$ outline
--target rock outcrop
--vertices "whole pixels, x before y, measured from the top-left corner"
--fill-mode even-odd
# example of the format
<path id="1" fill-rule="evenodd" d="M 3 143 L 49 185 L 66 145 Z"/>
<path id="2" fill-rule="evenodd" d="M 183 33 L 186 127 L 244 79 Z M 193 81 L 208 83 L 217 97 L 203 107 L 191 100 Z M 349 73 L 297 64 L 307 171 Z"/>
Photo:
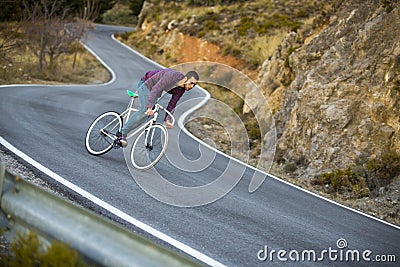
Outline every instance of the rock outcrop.
<path id="1" fill-rule="evenodd" d="M 353 0 L 342 3 L 338 11 L 317 34 L 303 43 L 298 42 L 303 38 L 294 33 L 290 33 L 271 59 L 264 63 L 258 79 L 264 94 L 269 97 L 270 105 L 273 110 L 277 128 L 278 138 L 276 160 L 282 163 L 294 163 L 304 168 L 307 176 L 334 169 L 345 168 L 363 163 L 390 150 L 400 153 L 400 1 Z"/>

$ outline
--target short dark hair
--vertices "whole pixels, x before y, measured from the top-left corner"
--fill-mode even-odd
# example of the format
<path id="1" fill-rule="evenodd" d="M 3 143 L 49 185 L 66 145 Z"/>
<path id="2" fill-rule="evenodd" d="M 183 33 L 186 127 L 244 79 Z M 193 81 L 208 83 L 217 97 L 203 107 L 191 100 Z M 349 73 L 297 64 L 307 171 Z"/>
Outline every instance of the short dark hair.
<path id="1" fill-rule="evenodd" d="M 192 77 L 194 77 L 197 81 L 199 80 L 199 76 L 197 72 L 195 71 L 190 71 L 188 72 L 187 72 L 185 76 L 189 79 Z"/>

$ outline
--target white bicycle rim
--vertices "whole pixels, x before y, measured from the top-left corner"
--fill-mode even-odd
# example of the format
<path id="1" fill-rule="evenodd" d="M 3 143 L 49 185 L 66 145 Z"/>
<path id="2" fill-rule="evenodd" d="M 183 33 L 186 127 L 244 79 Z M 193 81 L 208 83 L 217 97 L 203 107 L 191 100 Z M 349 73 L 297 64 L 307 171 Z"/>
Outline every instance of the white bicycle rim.
<path id="1" fill-rule="evenodd" d="M 161 159 L 165 152 L 168 144 L 168 132 L 164 125 L 159 124 L 155 124 L 146 130 L 140 133 L 135 140 L 131 150 L 131 161 L 133 166 L 138 169 L 143 170 L 149 169 L 157 163 Z M 153 146 L 150 148 L 146 146 L 148 143 Z"/>
<path id="2" fill-rule="evenodd" d="M 107 152 L 112 149 L 113 143 L 114 140 L 109 136 L 100 134 L 100 130 L 105 128 L 109 132 L 113 134 L 122 127 L 122 120 L 119 114 L 113 111 L 109 111 L 102 114 L 96 118 L 90 126 L 87 132 L 85 140 L 85 145 L 88 152 L 93 155 L 101 155 Z M 96 125 L 107 116 L 115 117 L 114 118 L 110 118 L 109 122 L 105 125 Z M 94 148 L 95 143 L 102 147 L 98 149 Z M 92 133 L 92 131 L 97 131 L 97 133 Z"/>

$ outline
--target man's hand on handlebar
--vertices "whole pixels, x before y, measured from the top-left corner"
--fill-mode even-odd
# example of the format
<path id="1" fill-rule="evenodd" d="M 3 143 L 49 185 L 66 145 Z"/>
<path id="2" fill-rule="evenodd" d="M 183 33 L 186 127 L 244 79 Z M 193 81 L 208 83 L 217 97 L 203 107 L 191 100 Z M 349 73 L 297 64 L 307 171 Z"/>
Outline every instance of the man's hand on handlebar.
<path id="1" fill-rule="evenodd" d="M 174 126 L 171 122 L 171 121 L 167 119 L 165 122 L 167 128 L 170 129 L 174 127 Z"/>
<path id="2" fill-rule="evenodd" d="M 153 116 L 155 112 L 153 112 L 155 111 L 150 108 L 149 107 L 145 113 L 145 114 L 149 116 Z"/>

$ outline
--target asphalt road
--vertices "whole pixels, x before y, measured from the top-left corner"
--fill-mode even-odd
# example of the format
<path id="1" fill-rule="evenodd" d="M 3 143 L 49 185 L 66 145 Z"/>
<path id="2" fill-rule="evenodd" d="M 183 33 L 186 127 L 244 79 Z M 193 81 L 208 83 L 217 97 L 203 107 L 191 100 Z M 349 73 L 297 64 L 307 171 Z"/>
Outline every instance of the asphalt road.
<path id="1" fill-rule="evenodd" d="M 131 174 L 125 162 L 122 150 L 113 150 L 100 158 L 87 154 L 84 145 L 85 133 L 92 120 L 101 113 L 108 110 L 123 111 L 128 101 L 125 90 L 133 88 L 144 72 L 158 66 L 113 40 L 110 35 L 114 32 L 127 30 L 123 28 L 99 26 L 89 36 L 85 42 L 112 70 L 116 78 L 104 85 L 76 86 L 0 86 L 0 136 L 17 149 L 58 175 L 133 218 L 169 237 L 163 238 L 134 225 L 127 227 L 159 242 L 198 258 L 207 264 L 234 266 L 250 266 L 281 265 L 285 258 L 290 265 L 317 265 L 319 259 L 323 259 L 324 264 L 332 266 L 353 265 L 388 265 L 374 261 L 378 256 L 395 255 L 400 262 L 400 229 L 343 207 L 268 176 L 258 190 L 253 193 L 248 193 L 248 186 L 254 170 L 206 149 L 200 149 L 199 144 L 183 132 L 178 133 L 182 152 L 187 158 L 196 160 L 201 153 L 214 155 L 212 162 L 198 171 L 186 171 L 176 167 L 165 158 L 152 170 L 144 172 L 135 171 Z M 178 207 L 162 203 L 145 193 L 132 177 L 152 178 L 155 170 L 165 178 L 174 183 L 190 187 L 205 185 L 223 174 L 241 174 L 239 183 L 221 199 L 206 205 L 190 208 Z M 185 94 L 185 99 L 206 96 L 199 88 Z M 360 261 L 346 261 L 346 255 L 351 255 L 359 251 Z M 338 239 L 346 239 L 347 247 L 337 244 Z M 308 259 L 312 250 L 316 252 L 316 260 Z M 174 151 L 168 151 L 168 157 L 174 157 Z M 362 257 L 364 251 L 364 256 L 372 262 L 366 262 Z M 264 251 L 267 245 L 268 253 Z M 306 257 L 303 261 L 302 254 Z"/>

